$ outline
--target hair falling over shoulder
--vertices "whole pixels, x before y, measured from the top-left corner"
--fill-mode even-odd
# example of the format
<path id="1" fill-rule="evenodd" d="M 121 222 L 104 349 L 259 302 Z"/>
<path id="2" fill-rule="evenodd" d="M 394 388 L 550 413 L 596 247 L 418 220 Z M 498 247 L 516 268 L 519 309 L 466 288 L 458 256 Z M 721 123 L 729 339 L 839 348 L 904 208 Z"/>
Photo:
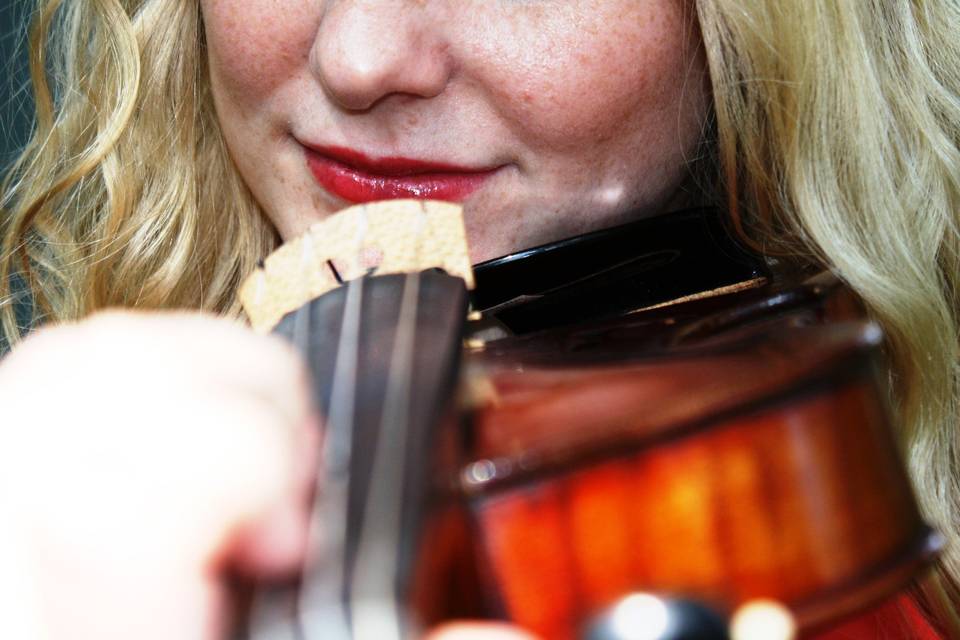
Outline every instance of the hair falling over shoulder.
<path id="1" fill-rule="evenodd" d="M 275 235 L 234 170 L 217 126 L 207 77 L 199 3 L 181 0 L 44 0 L 36 12 L 30 34 L 30 68 L 36 107 L 36 122 L 32 137 L 6 178 L 3 190 L 0 256 L 0 311 L 4 336 L 13 344 L 23 332 L 12 311 L 12 283 L 25 281 L 35 310 L 33 322 L 71 320 L 110 306 L 153 308 L 189 307 L 231 313 L 238 310 L 234 295 L 240 281 L 276 242 Z"/>
<path id="2" fill-rule="evenodd" d="M 952 0 L 695 0 L 712 82 L 717 178 L 739 232 L 766 251 L 812 258 L 833 270 L 858 292 L 887 335 L 891 393 L 915 486 L 927 517 L 946 535 L 949 544 L 937 577 L 926 585 L 923 600 L 932 615 L 960 638 L 960 591 L 960 371 L 958 365 L 960 298 L 960 5 Z M 208 80 L 199 3 L 193 0 L 41 0 L 29 39 L 37 121 L 32 138 L 5 180 L 0 223 L 0 316 L 3 336 L 14 343 L 26 328 L 17 326 L 11 282 L 24 281 L 36 311 L 32 322 L 70 320 L 108 306 L 155 308 L 188 307 L 235 313 L 237 284 L 276 243 L 276 236 L 234 169 L 219 132 Z"/>
<path id="3" fill-rule="evenodd" d="M 856 291 L 886 332 L 891 394 L 915 487 L 927 517 L 947 536 L 947 545 L 938 580 L 931 581 L 924 601 L 953 637 L 960 637 L 956 613 L 960 598 L 956 587 L 960 569 L 960 384 L 958 372 L 958 318 L 960 314 L 960 34 L 960 4 L 948 1 L 889 0 L 784 2 L 765 0 L 700 0 L 698 13 L 711 72 L 716 117 L 718 164 L 729 207 L 739 231 L 767 250 L 811 257 L 830 267 Z"/>

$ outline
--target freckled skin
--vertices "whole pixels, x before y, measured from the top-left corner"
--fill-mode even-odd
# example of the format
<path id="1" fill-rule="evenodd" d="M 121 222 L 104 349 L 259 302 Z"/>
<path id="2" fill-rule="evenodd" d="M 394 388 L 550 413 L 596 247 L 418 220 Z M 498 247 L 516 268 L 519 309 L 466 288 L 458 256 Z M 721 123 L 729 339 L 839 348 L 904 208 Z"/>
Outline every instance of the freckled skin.
<path id="1" fill-rule="evenodd" d="M 321 189 L 306 167 L 301 143 L 352 148 L 372 157 L 405 157 L 500 170 L 465 201 L 472 256 L 479 261 L 539 243 L 661 211 L 675 201 L 678 188 L 686 177 L 686 160 L 694 156 L 707 107 L 705 66 L 688 0 L 258 0 L 202 0 L 216 109 L 231 155 L 252 192 L 285 239 L 299 235 L 308 225 L 348 204 Z"/>

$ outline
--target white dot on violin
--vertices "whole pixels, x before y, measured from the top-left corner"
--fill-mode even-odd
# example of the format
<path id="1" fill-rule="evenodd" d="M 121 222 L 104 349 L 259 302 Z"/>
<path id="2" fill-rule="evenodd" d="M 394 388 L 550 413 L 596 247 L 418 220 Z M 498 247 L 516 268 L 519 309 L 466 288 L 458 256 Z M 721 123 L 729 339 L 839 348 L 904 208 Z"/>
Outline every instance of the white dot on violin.
<path id="1" fill-rule="evenodd" d="M 660 596 L 649 593 L 633 593 L 622 598 L 605 611 L 593 618 L 580 640 L 729 640 L 726 621 L 706 604 L 691 599 Z"/>
<path id="2" fill-rule="evenodd" d="M 464 341 L 465 346 L 468 350 L 475 351 L 479 351 L 484 349 L 486 345 L 485 341 L 481 339 L 469 338 Z"/>
<path id="3" fill-rule="evenodd" d="M 665 634 L 670 623 L 670 615 L 666 603 L 660 598 L 647 594 L 635 594 L 625 598 L 617 604 L 611 614 L 610 623 L 616 638 L 621 638 L 625 640 L 656 640 Z"/>
<path id="4" fill-rule="evenodd" d="M 730 625 L 730 632 L 731 640 L 791 640 L 795 638 L 797 633 L 796 621 L 790 611 L 783 605 L 777 602 L 768 600 L 758 600 L 747 603 L 737 610 L 732 617 Z"/>
<path id="5" fill-rule="evenodd" d="M 467 466 L 463 473 L 463 480 L 469 485 L 476 485 L 488 482 L 496 477 L 497 473 L 497 469 L 495 463 L 489 460 L 482 460 L 473 463 Z"/>

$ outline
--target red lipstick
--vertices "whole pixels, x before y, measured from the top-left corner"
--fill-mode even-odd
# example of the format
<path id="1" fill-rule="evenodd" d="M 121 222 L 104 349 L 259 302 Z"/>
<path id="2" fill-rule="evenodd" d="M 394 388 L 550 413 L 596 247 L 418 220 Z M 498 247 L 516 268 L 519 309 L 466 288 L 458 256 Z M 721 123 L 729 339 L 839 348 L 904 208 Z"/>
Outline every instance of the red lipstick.
<path id="1" fill-rule="evenodd" d="M 452 201 L 461 201 L 481 186 L 485 180 L 495 173 L 497 169 L 477 169 L 427 161 L 397 157 L 373 159 L 357 151 L 340 147 L 306 147 L 306 158 L 309 169 L 321 186 L 331 193 L 351 202 L 359 203 L 398 198 L 430 199 Z"/>

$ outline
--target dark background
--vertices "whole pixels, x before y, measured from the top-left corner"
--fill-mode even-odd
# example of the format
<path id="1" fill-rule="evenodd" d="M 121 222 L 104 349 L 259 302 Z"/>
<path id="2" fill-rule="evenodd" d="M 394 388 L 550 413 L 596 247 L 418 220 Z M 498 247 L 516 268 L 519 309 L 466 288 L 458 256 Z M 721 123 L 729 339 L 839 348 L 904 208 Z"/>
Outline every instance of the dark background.
<path id="1" fill-rule="evenodd" d="M 27 63 L 25 48 L 26 36 L 26 25 L 33 0 L 0 0 L 0 170 L 5 168 L 16 152 L 25 142 L 30 129 L 32 106 L 28 82 Z"/>

